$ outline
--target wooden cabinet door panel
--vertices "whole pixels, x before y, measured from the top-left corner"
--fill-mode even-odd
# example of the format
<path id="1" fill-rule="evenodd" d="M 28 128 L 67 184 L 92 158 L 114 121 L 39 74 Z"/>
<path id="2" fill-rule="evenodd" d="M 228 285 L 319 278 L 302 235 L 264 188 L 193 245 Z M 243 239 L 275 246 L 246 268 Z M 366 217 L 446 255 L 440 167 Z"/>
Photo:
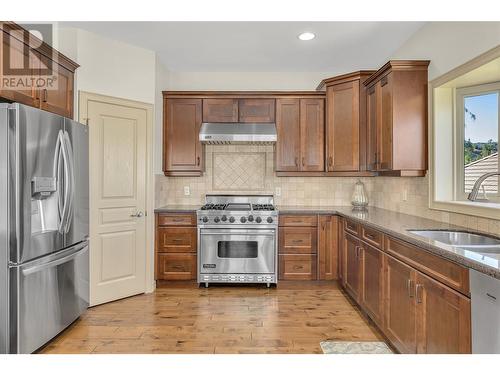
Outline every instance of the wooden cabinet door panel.
<path id="1" fill-rule="evenodd" d="M 367 117 L 366 124 L 367 122 L 367 148 L 366 152 L 367 162 L 367 169 L 371 171 L 375 171 L 378 169 L 377 164 L 377 140 L 378 142 L 377 131 L 378 127 L 377 124 L 378 120 L 377 101 L 377 85 L 374 85 L 367 89 L 367 109 L 366 113 Z"/>
<path id="2" fill-rule="evenodd" d="M 460 354 L 471 353 L 471 308 L 470 299 L 456 292 L 442 284 L 418 272 L 416 280 L 417 331 L 417 353 L 423 353 L 444 354 L 451 353 Z"/>
<path id="3" fill-rule="evenodd" d="M 359 242 L 356 238 L 349 234 L 344 233 L 344 254 L 346 258 L 344 261 L 346 266 L 345 275 L 345 284 L 346 290 L 350 293 L 351 297 L 357 301 L 359 301 L 359 297 L 361 283 L 360 262 L 360 257 L 359 253 L 360 251 Z"/>
<path id="4" fill-rule="evenodd" d="M 279 253 L 284 254 L 312 254 L 317 252 L 317 228 L 313 227 L 279 227 Z"/>
<path id="5" fill-rule="evenodd" d="M 202 102 L 201 99 L 166 99 L 164 113 L 164 171 L 202 171 L 202 146 L 199 140 L 199 134 L 201 123 Z"/>
<path id="6" fill-rule="evenodd" d="M 73 88 L 74 81 L 73 72 L 59 65 L 42 55 L 41 58 L 41 71 L 43 75 L 45 70 L 56 77 L 55 87 L 51 89 L 42 89 L 40 93 L 40 108 L 70 118 L 73 116 Z"/>
<path id="7" fill-rule="evenodd" d="M 196 254 L 189 253 L 185 254 L 173 254 L 166 253 L 162 254 L 157 254 L 157 279 L 162 280 L 189 280 L 196 279 Z"/>
<path id="8" fill-rule="evenodd" d="M 320 215 L 319 218 L 318 252 L 318 280 L 334 280 L 338 279 L 338 259 L 339 255 L 338 246 L 338 217 L 331 215 Z"/>
<path id="9" fill-rule="evenodd" d="M 361 304 L 374 321 L 376 323 L 380 326 L 383 324 L 383 253 L 370 245 L 362 244 L 362 271 Z"/>
<path id="10" fill-rule="evenodd" d="M 9 77 L 18 78 L 21 74 L 16 74 L 15 70 L 22 69 L 32 77 L 36 77 L 39 75 L 40 59 L 41 55 L 30 49 L 28 51 L 28 46 L 21 41 L 4 31 L 0 31 L 0 35 L 2 38 L 2 45 L 0 51 L 0 77 L 8 81 Z M 37 97 L 37 90 L 33 87 L 24 89 L 15 83 L 12 88 L 6 87 L 3 83 L 0 87 L 0 96 L 6 99 L 35 107 L 39 107 L 39 101 Z M 26 52 L 28 56 L 26 59 Z"/>
<path id="11" fill-rule="evenodd" d="M 327 171 L 358 171 L 360 166 L 359 159 L 359 80 L 331 86 L 327 88 L 328 113 L 327 120 Z"/>
<path id="12" fill-rule="evenodd" d="M 279 254 L 279 280 L 317 280 L 317 257 L 313 254 Z"/>
<path id="13" fill-rule="evenodd" d="M 300 130 L 301 126 L 300 113 L 300 99 L 276 99 L 276 116 L 277 138 L 275 153 L 276 164 L 275 171 L 299 171 L 300 149 Z"/>
<path id="14" fill-rule="evenodd" d="M 392 77 L 391 73 L 382 78 L 380 82 L 380 113 L 379 136 L 378 147 L 379 145 L 378 156 L 379 170 L 392 170 L 392 151 L 393 133 L 392 122 L 393 120 Z"/>
<path id="15" fill-rule="evenodd" d="M 301 155 L 300 166 L 301 171 L 324 171 L 324 125 L 324 99 L 300 99 L 300 139 L 301 143 L 300 154 Z"/>
<path id="16" fill-rule="evenodd" d="M 157 231 L 157 251 L 159 252 L 182 253 L 197 252 L 197 229 L 194 227 L 160 227 Z"/>
<path id="17" fill-rule="evenodd" d="M 239 99 L 239 122 L 248 123 L 270 123 L 274 122 L 275 118 L 275 99 Z"/>
<path id="18" fill-rule="evenodd" d="M 414 287 L 415 279 L 415 271 L 408 266 L 387 255 L 386 269 L 385 292 L 385 299 L 386 303 L 385 308 L 385 333 L 398 350 L 403 353 L 416 353 L 416 316 Z"/>
<path id="19" fill-rule="evenodd" d="M 238 99 L 203 99 L 203 122 L 227 123 L 238 122 Z"/>

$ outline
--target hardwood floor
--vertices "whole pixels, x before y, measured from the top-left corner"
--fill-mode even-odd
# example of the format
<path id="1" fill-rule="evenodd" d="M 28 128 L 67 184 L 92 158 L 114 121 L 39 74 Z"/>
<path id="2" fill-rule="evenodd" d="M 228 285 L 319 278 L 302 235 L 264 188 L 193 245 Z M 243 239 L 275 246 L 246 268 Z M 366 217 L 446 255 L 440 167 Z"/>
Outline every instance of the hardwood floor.
<path id="1" fill-rule="evenodd" d="M 375 327 L 351 303 L 335 282 L 302 282 L 280 282 L 279 287 L 268 289 L 264 286 L 214 286 L 206 289 L 189 282 L 178 282 L 159 287 L 154 293 L 137 296 L 90 308 L 80 319 L 40 351 L 42 353 L 321 353 L 320 341 L 327 340 L 382 341 L 382 337 Z"/>

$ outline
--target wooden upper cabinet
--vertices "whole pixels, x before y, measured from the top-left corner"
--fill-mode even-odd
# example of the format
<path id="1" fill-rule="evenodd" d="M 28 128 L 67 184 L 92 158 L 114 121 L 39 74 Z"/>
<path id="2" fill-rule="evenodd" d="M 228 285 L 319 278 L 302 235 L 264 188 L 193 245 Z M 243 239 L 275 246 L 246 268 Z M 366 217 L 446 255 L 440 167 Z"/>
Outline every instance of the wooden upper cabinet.
<path id="1" fill-rule="evenodd" d="M 379 85 L 374 85 L 367 89 L 367 108 L 366 112 L 367 118 L 366 122 L 367 126 L 366 152 L 367 164 L 367 169 L 371 171 L 377 171 L 377 154 L 378 150 L 377 141 L 378 140 L 377 133 L 377 122 L 378 124 L 377 118 L 378 114 L 376 98 L 377 98 L 376 92 Z"/>
<path id="2" fill-rule="evenodd" d="M 327 172 L 351 172 L 366 171 L 366 104 L 367 96 L 366 87 L 361 83 L 371 75 L 374 71 L 359 71 L 325 80 L 326 90 L 327 123 L 326 128 Z"/>
<path id="3" fill-rule="evenodd" d="M 50 71 L 56 78 L 55 85 L 57 86 L 52 89 L 42 89 L 39 94 L 40 108 L 67 117 L 71 117 L 73 110 L 73 101 L 74 81 L 73 72 L 60 65 L 56 64 L 46 57 L 42 55 L 40 68 L 42 72 L 45 70 Z"/>
<path id="4" fill-rule="evenodd" d="M 301 148 L 300 171 L 324 171 L 324 136 L 325 132 L 324 125 L 324 100 L 315 98 L 313 99 L 300 99 L 300 128 Z"/>
<path id="5" fill-rule="evenodd" d="M 31 34 L 20 26 L 10 22 L 0 22 L 0 35 L 2 39 L 0 54 L 0 79 L 7 79 L 11 76 L 27 76 L 28 80 L 48 83 L 42 87 L 25 88 L 25 87 L 0 88 L 0 97 L 9 101 L 16 102 L 49 111 L 69 118 L 73 118 L 74 82 L 74 73 L 78 65 L 54 49 Z"/>
<path id="6" fill-rule="evenodd" d="M 368 118 L 368 163 L 370 168 L 382 175 L 403 176 L 424 176 L 427 169 L 427 69 L 430 61 L 418 60 L 394 60 L 389 62 L 367 79 L 364 83 L 368 90 L 367 114 Z M 376 146 L 376 152 L 372 149 Z"/>
<path id="7" fill-rule="evenodd" d="M 446 354 L 462 354 L 471 353 L 471 308 L 470 299 L 460 294 L 440 283 L 417 271 L 415 298 L 417 309 L 417 353 Z"/>
<path id="8" fill-rule="evenodd" d="M 165 175 L 178 176 L 200 176 L 203 171 L 203 150 L 201 142 L 199 140 L 199 133 L 202 121 L 202 99 L 187 99 L 165 98 L 164 101 L 164 162 L 163 166 Z"/>
<path id="9" fill-rule="evenodd" d="M 238 99 L 203 99 L 203 122 L 224 123 L 231 123 L 238 122 Z"/>
<path id="10" fill-rule="evenodd" d="M 275 150 L 275 171 L 300 171 L 300 166 L 299 162 L 301 145 L 300 136 L 301 125 L 300 110 L 300 99 L 276 99 L 276 116 L 277 140 Z"/>
<path id="11" fill-rule="evenodd" d="M 239 122 L 246 123 L 271 123 L 275 121 L 275 99 L 239 99 Z"/>

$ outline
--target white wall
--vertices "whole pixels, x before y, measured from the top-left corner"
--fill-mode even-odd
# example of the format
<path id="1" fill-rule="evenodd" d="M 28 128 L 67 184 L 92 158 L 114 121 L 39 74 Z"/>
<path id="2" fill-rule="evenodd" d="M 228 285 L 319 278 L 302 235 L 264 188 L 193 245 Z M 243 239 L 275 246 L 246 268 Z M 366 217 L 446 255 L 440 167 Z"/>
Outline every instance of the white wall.
<path id="1" fill-rule="evenodd" d="M 170 90 L 216 90 L 214 91 L 234 90 L 315 90 L 318 84 L 325 78 L 333 76 L 340 72 L 320 73 L 322 72 L 171 72 Z"/>
<path id="2" fill-rule="evenodd" d="M 495 47 L 500 44 L 500 22 L 432 22 L 425 25 L 420 29 L 392 55 L 391 59 L 428 59 L 432 61 L 429 67 L 429 81 L 434 79 L 458 66 Z"/>
<path id="3" fill-rule="evenodd" d="M 167 90 L 170 84 L 170 73 L 156 57 L 155 68 L 155 118 L 154 141 L 154 174 L 162 174 L 162 152 L 163 142 L 162 138 L 163 122 L 163 98 L 162 91 Z"/>

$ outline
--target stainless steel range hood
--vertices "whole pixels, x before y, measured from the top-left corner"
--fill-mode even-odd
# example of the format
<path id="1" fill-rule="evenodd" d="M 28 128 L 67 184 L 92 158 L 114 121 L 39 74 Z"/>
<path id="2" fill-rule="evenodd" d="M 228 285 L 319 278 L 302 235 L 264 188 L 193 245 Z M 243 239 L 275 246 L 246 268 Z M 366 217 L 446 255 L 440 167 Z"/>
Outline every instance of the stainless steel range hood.
<path id="1" fill-rule="evenodd" d="M 202 123 L 199 135 L 199 138 L 202 143 L 209 144 L 274 144 L 277 138 L 276 125 L 273 123 Z"/>

